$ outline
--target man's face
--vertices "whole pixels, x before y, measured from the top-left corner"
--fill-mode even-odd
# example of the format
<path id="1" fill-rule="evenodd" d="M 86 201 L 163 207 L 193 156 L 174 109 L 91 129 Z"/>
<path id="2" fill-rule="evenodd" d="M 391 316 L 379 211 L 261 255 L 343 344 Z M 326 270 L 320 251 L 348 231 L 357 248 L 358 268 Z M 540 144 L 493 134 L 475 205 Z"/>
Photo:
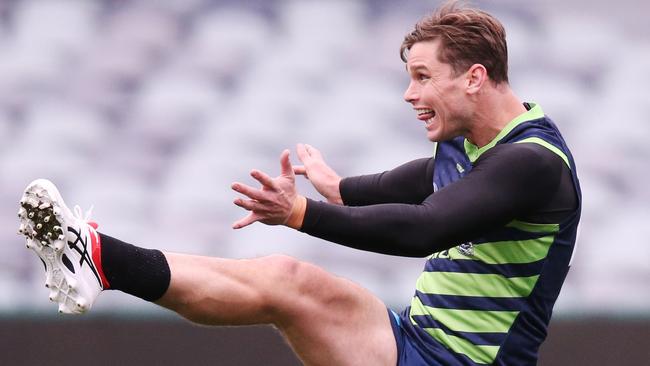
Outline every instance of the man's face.
<path id="1" fill-rule="evenodd" d="M 455 77 L 452 68 L 449 64 L 442 63 L 438 60 L 439 42 L 435 40 L 415 43 L 410 49 L 406 66 L 410 77 L 410 83 L 404 95 L 405 100 L 413 105 L 419 120 L 424 121 L 428 139 L 432 141 L 444 141 L 464 134 L 467 129 L 467 120 L 470 113 L 470 106 L 465 95 L 466 83 L 465 72 Z"/>

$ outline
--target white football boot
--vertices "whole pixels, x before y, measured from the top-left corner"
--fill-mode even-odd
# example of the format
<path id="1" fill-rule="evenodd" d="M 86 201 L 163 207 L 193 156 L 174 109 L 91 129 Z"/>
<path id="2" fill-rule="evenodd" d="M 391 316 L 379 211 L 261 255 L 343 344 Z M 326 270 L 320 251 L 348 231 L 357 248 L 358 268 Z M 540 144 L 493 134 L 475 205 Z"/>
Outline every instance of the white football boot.
<path id="1" fill-rule="evenodd" d="M 89 221 L 90 212 L 83 218 L 80 206 L 75 206 L 74 213 L 66 206 L 59 192 L 52 182 L 44 179 L 38 179 L 29 184 L 23 193 L 18 214 L 20 225 L 18 232 L 26 237 L 26 246 L 34 251 L 44 263 L 46 273 L 45 286 L 50 289 L 49 296 L 50 300 L 59 304 L 58 309 L 60 313 L 78 314 L 83 313 L 90 309 L 96 298 L 103 289 L 108 288 L 108 283 L 103 273 L 101 262 L 100 237 L 96 230 L 97 224 Z"/>

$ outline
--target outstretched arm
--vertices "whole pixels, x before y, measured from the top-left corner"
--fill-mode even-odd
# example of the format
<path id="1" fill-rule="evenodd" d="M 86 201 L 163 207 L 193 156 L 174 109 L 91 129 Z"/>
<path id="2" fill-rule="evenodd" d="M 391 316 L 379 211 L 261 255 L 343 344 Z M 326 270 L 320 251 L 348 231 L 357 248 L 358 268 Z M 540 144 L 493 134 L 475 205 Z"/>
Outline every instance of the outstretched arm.
<path id="1" fill-rule="evenodd" d="M 381 253 L 405 256 L 424 256 L 473 239 L 481 233 L 500 227 L 516 218 L 526 216 L 548 202 L 559 189 L 564 163 L 554 154 L 541 146 L 530 144 L 518 144 L 495 147 L 481 156 L 473 170 L 462 179 L 429 196 L 420 204 L 382 204 L 359 207 L 346 207 L 298 198 L 307 201 L 304 211 L 288 210 L 283 213 L 286 218 L 293 217 L 298 219 L 287 225 L 301 230 L 311 235 L 354 248 Z"/>
<path id="2" fill-rule="evenodd" d="M 562 170 L 567 168 L 559 157 L 543 147 L 532 144 L 514 144 L 498 146 L 485 153 L 477 162 L 473 170 L 460 180 L 432 194 L 419 204 L 383 204 L 360 207 L 339 207 L 309 200 L 301 230 L 313 236 L 358 249 L 394 255 L 421 257 L 476 239 L 480 235 L 503 226 L 517 218 L 527 218 L 539 213 L 558 193 L 560 189 L 574 191 L 571 182 L 563 179 Z M 555 214 L 564 215 L 572 210 L 575 202 L 570 199 L 553 208 Z M 563 196 L 575 198 L 573 194 Z"/>
<path id="3" fill-rule="evenodd" d="M 433 158 L 422 158 L 404 164 L 392 170 L 377 174 L 356 176 L 343 179 L 340 185 L 340 189 L 344 204 L 348 206 L 363 206 L 387 203 L 402 203 L 413 204 L 420 203 L 427 197 L 433 193 L 433 174 L 434 162 Z"/>
<path id="4" fill-rule="evenodd" d="M 240 229 L 257 221 L 270 225 L 284 225 L 297 229 L 302 226 L 307 199 L 296 192 L 295 175 L 300 174 L 309 179 L 317 190 L 332 204 L 341 205 L 360 206 L 391 202 L 408 203 L 418 203 L 433 192 L 432 179 L 433 159 L 419 159 L 403 165 L 393 170 L 377 174 L 360 176 L 342 179 L 325 163 L 321 153 L 310 145 L 298 144 L 297 151 L 303 166 L 292 166 L 289 159 L 289 150 L 284 150 L 280 156 L 281 174 L 274 178 L 254 168 L 250 173 L 262 186 L 257 189 L 238 182 L 232 184 L 232 189 L 248 197 L 250 199 L 236 198 L 233 203 L 251 212 L 233 224 L 233 229 Z"/>
<path id="5" fill-rule="evenodd" d="M 424 198 L 433 193 L 433 158 L 418 159 L 400 166 L 392 170 L 377 174 L 357 176 L 341 179 L 335 171 L 326 164 L 320 151 L 312 146 L 305 144 L 297 144 L 297 154 L 303 165 L 294 167 L 294 172 L 309 179 L 318 192 L 326 198 L 329 203 L 351 206 L 362 206 L 383 203 L 420 203 Z"/>

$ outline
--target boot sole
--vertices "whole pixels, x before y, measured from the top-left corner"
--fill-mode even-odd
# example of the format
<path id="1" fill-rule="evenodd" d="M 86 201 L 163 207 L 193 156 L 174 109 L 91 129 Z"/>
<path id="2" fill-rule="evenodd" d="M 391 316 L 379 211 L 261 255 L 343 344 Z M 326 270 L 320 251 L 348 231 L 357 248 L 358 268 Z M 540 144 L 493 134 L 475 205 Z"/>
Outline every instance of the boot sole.
<path id="1" fill-rule="evenodd" d="M 29 184 L 25 190 L 21 199 L 18 215 L 20 222 L 18 233 L 26 237 L 26 247 L 34 251 L 44 264 L 46 274 L 45 287 L 49 289 L 49 300 L 59 304 L 58 309 L 59 313 L 79 314 L 88 310 L 88 301 L 79 293 L 78 282 L 74 277 L 74 273 L 66 266 L 65 261 L 71 266 L 70 259 L 75 258 L 66 242 L 68 231 L 67 225 L 61 225 L 66 221 L 64 217 L 64 210 L 69 211 L 56 187 L 50 181 L 43 179 L 38 179 Z"/>

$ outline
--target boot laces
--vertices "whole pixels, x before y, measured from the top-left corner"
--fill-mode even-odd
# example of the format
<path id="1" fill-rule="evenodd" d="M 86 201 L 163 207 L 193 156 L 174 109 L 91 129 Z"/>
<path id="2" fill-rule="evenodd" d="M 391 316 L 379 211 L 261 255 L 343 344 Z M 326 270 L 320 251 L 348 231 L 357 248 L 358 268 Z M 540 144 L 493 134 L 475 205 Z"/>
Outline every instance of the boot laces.
<path id="1" fill-rule="evenodd" d="M 73 215 L 74 215 L 76 219 L 86 222 L 95 229 L 97 229 L 98 225 L 97 223 L 91 220 L 92 213 L 94 206 L 95 205 L 91 205 L 89 209 L 84 213 L 79 205 L 75 205 L 73 211 Z"/>

